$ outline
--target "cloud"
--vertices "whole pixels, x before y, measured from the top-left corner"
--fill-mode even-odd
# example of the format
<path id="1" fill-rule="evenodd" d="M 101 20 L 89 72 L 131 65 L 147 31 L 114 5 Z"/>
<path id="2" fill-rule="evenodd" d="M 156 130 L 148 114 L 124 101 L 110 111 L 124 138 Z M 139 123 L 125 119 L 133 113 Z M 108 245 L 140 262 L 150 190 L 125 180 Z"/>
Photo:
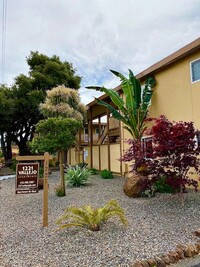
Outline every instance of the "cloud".
<path id="1" fill-rule="evenodd" d="M 25 60 L 29 53 L 36 50 L 50 56 L 54 54 L 60 56 L 62 60 L 66 60 L 73 63 L 82 77 L 82 86 L 80 93 L 84 102 L 92 101 L 98 93 L 84 90 L 85 85 L 102 85 L 110 87 L 118 85 L 119 81 L 108 69 L 113 69 L 126 74 L 129 68 L 136 74 L 173 52 L 190 42 L 199 37 L 200 20 L 199 11 L 199 0 L 170 0 L 166 1 L 162 0 L 123 0 L 61 0 L 57 1 L 51 0 L 45 0 L 41 1 L 37 0 L 8 1 L 7 22 L 5 81 L 9 84 L 13 83 L 13 78 L 20 73 L 27 73 L 28 69 Z"/>

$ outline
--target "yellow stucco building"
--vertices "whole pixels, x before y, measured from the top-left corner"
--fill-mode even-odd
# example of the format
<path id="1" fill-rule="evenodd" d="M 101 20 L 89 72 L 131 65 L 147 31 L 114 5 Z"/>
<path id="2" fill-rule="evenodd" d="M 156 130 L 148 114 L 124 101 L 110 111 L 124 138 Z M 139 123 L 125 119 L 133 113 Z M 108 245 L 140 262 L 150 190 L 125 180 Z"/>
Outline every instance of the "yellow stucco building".
<path id="1" fill-rule="evenodd" d="M 179 121 L 193 121 L 195 128 L 200 130 L 200 38 L 187 45 L 140 73 L 136 75 L 142 85 L 148 76 L 154 76 L 156 80 L 156 88 L 155 86 L 151 105 L 149 111 L 150 117 L 157 117 L 163 114 L 170 120 Z M 129 132 L 123 129 L 123 125 L 110 116 L 109 112 L 105 107 L 97 105 L 96 99 L 87 105 L 88 109 L 88 127 L 89 133 L 88 143 L 82 146 L 83 154 L 82 158 L 79 157 L 79 161 L 83 161 L 89 164 L 88 166 L 101 170 L 105 168 L 125 176 L 128 171 L 128 165 L 118 160 L 120 159 L 127 147 L 125 140 L 130 138 Z M 93 125 L 95 123 L 99 125 L 99 132 L 98 134 L 99 142 L 94 142 L 93 139 Z M 98 98 L 109 103 L 110 101 L 109 97 L 106 94 Z M 107 124 L 103 132 L 100 130 L 102 121 L 102 116 Z M 69 156 L 69 161 L 73 163 L 77 163 L 74 156 L 72 156 L 72 152 Z M 122 94 L 120 86 L 119 86 L 113 90 L 115 90 Z"/>

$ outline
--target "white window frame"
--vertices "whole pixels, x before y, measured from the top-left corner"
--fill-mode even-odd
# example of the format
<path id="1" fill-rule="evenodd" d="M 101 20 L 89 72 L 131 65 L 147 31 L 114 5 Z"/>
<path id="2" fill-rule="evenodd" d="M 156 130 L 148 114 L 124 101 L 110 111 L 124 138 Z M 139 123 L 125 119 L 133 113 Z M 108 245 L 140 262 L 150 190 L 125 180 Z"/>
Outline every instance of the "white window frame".
<path id="1" fill-rule="evenodd" d="M 152 140 L 153 142 L 153 137 L 151 136 L 143 136 L 141 140 L 143 142 L 142 147 L 144 143 L 144 150 L 145 148 L 144 153 L 144 158 L 147 159 L 151 159 L 151 157 L 147 157 L 146 148 L 146 141 L 148 140 Z"/>
<path id="2" fill-rule="evenodd" d="M 191 82 L 192 84 L 200 81 L 200 79 L 193 81 L 193 75 L 192 68 L 192 64 L 197 61 L 200 61 L 200 58 L 196 59 L 191 62 L 190 63 L 190 72 Z"/>
<path id="3" fill-rule="evenodd" d="M 84 141 L 87 142 L 88 142 L 89 138 L 89 132 L 88 128 L 85 128 L 84 129 Z M 86 134 L 86 129 L 87 129 L 87 133 Z"/>

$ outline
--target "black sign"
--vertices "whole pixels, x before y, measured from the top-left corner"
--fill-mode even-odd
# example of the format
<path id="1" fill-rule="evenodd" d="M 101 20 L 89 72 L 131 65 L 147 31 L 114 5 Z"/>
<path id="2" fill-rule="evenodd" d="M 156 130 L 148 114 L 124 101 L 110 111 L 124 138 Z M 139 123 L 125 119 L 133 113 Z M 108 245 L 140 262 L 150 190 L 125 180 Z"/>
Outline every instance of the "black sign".
<path id="1" fill-rule="evenodd" d="M 27 191 L 20 194 L 35 193 L 36 193 L 38 185 L 39 166 L 39 163 L 19 163 L 21 164 L 17 164 L 16 173 L 16 193 L 19 194 L 21 190 L 25 191 Z M 18 189 L 20 190 L 17 190 Z"/>

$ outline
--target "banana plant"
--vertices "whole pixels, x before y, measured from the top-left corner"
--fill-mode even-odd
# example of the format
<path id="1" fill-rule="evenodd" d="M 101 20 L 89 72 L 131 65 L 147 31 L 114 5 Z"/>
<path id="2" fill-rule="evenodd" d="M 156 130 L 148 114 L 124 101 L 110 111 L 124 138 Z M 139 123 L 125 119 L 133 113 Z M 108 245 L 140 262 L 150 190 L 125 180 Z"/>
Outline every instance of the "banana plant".
<path id="1" fill-rule="evenodd" d="M 120 78 L 121 82 L 121 88 L 124 94 L 124 98 L 119 95 L 119 93 L 112 89 L 108 89 L 104 87 L 94 86 L 87 86 L 86 89 L 94 89 L 105 93 L 109 96 L 115 107 L 114 107 L 106 102 L 95 98 L 98 104 L 106 107 L 110 112 L 114 118 L 124 123 L 124 128 L 129 131 L 132 136 L 134 140 L 139 140 L 142 138 L 143 134 L 146 129 L 146 124 L 145 120 L 148 115 L 148 107 L 150 106 L 153 93 L 152 89 L 155 85 L 155 80 L 153 77 L 149 77 L 146 81 L 144 89 L 142 90 L 139 80 L 136 78 L 131 70 L 129 70 L 129 77 L 127 78 L 120 73 L 114 70 L 110 70 L 113 74 Z"/>

